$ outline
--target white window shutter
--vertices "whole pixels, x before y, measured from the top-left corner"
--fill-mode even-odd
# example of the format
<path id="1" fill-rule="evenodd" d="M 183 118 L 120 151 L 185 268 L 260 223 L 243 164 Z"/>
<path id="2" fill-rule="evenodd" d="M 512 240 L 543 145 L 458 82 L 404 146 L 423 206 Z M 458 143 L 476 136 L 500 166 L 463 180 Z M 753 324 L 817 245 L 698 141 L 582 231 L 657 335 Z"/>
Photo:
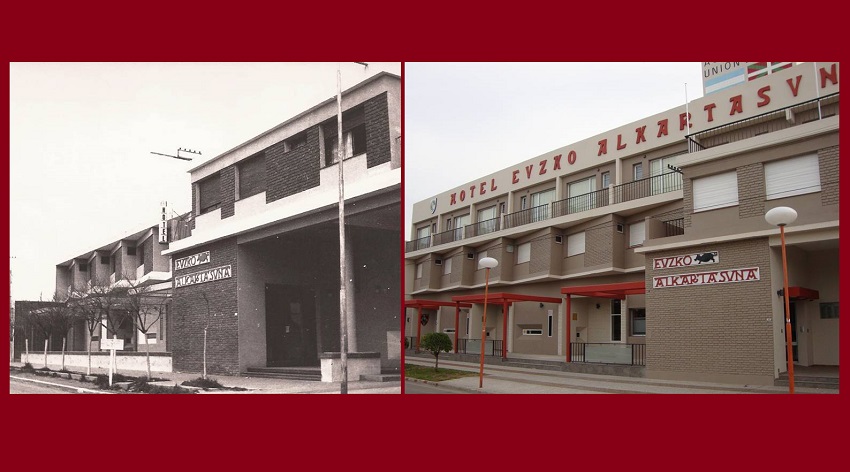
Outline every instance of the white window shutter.
<path id="1" fill-rule="evenodd" d="M 528 262 L 530 261 L 530 243 L 525 243 L 517 246 L 517 264 Z"/>
<path id="2" fill-rule="evenodd" d="M 764 164 L 766 191 L 766 200 L 817 192 L 821 191 L 818 156 L 814 154 Z"/>
<path id="3" fill-rule="evenodd" d="M 584 232 L 573 234 L 568 236 L 567 241 L 567 256 L 571 256 L 580 254 L 585 253 L 586 232 Z"/>
<path id="4" fill-rule="evenodd" d="M 645 221 L 635 223 L 631 224 L 629 228 L 629 245 L 632 246 L 642 245 L 645 239 Z"/>
<path id="5" fill-rule="evenodd" d="M 705 177 L 693 179 L 693 203 L 695 212 L 715 209 L 725 207 L 738 205 L 738 195 L 737 172 L 735 171 Z"/>

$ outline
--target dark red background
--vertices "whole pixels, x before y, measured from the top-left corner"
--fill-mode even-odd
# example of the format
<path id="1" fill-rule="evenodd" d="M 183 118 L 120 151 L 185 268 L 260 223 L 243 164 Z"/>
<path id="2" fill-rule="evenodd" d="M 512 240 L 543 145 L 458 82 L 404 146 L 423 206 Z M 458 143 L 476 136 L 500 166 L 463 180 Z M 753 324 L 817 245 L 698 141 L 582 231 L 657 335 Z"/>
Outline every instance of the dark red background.
<path id="1" fill-rule="evenodd" d="M 197 470 L 266 467 L 277 469 L 492 469 L 554 467 L 564 470 L 587 469 L 762 470 L 770 468 L 817 470 L 837 465 L 847 423 L 847 395 L 627 395 L 537 396 L 455 395 L 413 396 L 357 395 L 250 396 L 240 395 L 171 396 L 7 396 L 4 384 L 3 395 L 6 463 L 41 471 L 51 464 L 75 468 Z M 660 1 L 596 4 L 511 2 L 348 2 L 338 8 L 331 3 L 183 2 L 92 2 L 61 4 L 30 3 L 4 7 L 0 44 L 4 61 L 606 61 L 760 60 L 775 58 L 802 61 L 840 59 L 838 12 L 822 4 L 815 8 L 763 2 L 723 4 Z M 841 289 L 848 283 L 847 264 L 841 266 Z M 3 153 L 8 153 L 8 126 L 3 126 Z M 847 313 L 840 338 L 847 340 Z M 8 68 L 0 77 L 8 91 Z M 3 106 L 8 109 L 8 95 L 3 93 Z"/>

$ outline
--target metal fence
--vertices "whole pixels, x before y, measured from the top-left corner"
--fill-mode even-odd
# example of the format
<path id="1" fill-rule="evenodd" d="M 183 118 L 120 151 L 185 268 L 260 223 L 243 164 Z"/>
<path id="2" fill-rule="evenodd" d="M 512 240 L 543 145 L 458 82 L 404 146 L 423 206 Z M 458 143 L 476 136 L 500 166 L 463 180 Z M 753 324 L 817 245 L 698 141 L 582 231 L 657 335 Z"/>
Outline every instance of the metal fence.
<path id="1" fill-rule="evenodd" d="M 667 237 L 680 235 L 684 235 L 684 218 L 678 218 L 661 222 L 664 226 L 664 236 Z"/>
<path id="2" fill-rule="evenodd" d="M 481 354 L 481 339 L 458 339 L 458 353 L 469 354 Z M 502 340 L 485 340 L 484 350 L 484 354 L 488 356 L 501 356 L 502 352 Z"/>
<path id="3" fill-rule="evenodd" d="M 609 191 L 607 188 L 596 191 L 553 202 L 553 218 L 606 206 L 609 204 Z"/>
<path id="4" fill-rule="evenodd" d="M 465 227 L 465 237 L 467 238 L 495 232 L 500 230 L 500 218 L 494 218 L 492 219 L 484 220 Z"/>
<path id="5" fill-rule="evenodd" d="M 428 236 L 414 240 L 406 242 L 406 252 L 410 252 L 423 249 L 430 247 L 430 243 L 431 237 Z"/>
<path id="6" fill-rule="evenodd" d="M 682 178 L 682 174 L 675 172 L 669 172 L 651 177 L 615 186 L 613 192 L 614 203 L 620 203 L 683 189 Z"/>
<path id="7" fill-rule="evenodd" d="M 550 215 L 549 210 L 549 205 L 545 204 L 505 215 L 504 228 L 512 228 L 548 219 Z"/>
<path id="8" fill-rule="evenodd" d="M 646 353 L 645 344 L 600 343 L 570 343 L 571 362 L 613 364 L 639 366 L 645 366 L 646 358 Z"/>

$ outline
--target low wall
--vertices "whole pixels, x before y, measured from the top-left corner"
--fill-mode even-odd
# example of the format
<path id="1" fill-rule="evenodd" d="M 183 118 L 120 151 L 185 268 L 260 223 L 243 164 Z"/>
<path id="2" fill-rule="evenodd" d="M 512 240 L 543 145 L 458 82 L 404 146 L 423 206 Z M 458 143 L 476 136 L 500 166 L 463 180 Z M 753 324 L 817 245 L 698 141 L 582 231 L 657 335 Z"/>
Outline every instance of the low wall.
<path id="1" fill-rule="evenodd" d="M 132 371 L 146 371 L 146 354 L 142 352 L 122 352 L 118 351 L 116 357 L 117 371 L 127 370 Z M 152 372 L 172 372 L 172 357 L 170 353 L 156 352 L 150 352 L 150 367 Z M 88 364 L 87 352 L 65 352 L 65 368 L 86 368 Z M 91 353 L 91 367 L 108 369 L 110 357 L 108 352 L 97 351 Z M 28 360 L 26 353 L 21 353 L 21 362 L 28 362 L 35 368 L 44 367 L 44 352 L 30 351 Z M 62 366 L 62 352 L 48 351 L 47 356 L 47 365 L 52 366 Z"/>
<path id="2" fill-rule="evenodd" d="M 381 354 L 377 352 L 348 353 L 346 361 L 347 365 L 347 377 L 348 381 L 359 381 L 362 375 L 377 375 L 381 373 Z M 321 382 L 341 382 L 343 378 L 341 356 L 339 352 L 326 352 L 320 354 L 321 370 Z"/>

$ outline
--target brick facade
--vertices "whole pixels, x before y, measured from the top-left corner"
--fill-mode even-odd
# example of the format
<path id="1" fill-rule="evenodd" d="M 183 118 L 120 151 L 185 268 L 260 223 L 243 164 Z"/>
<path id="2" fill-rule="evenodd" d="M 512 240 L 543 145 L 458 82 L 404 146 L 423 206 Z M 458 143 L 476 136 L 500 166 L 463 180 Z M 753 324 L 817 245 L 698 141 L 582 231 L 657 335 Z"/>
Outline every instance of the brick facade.
<path id="1" fill-rule="evenodd" d="M 553 240 L 553 236 L 547 234 L 547 236 L 537 238 L 531 241 L 529 268 L 529 275 L 548 272 L 551 264 L 551 259 Z"/>
<path id="2" fill-rule="evenodd" d="M 270 203 L 320 185 L 320 168 L 321 158 L 320 153 L 319 126 L 314 126 L 306 130 L 306 144 L 284 153 L 284 142 L 282 141 L 265 149 L 266 157 L 267 185 L 266 202 Z"/>
<path id="3" fill-rule="evenodd" d="M 613 255 L 614 233 L 615 229 L 613 224 L 605 224 L 599 226 L 587 229 L 585 233 L 585 250 L 584 267 L 590 267 L 602 265 L 610 266 L 612 263 Z M 565 247 L 567 241 L 565 237 Z"/>
<path id="4" fill-rule="evenodd" d="M 201 372 L 203 368 L 203 346 L 205 319 L 207 315 L 204 293 L 209 301 L 210 316 L 208 317 L 207 346 L 207 373 L 234 375 L 239 373 L 238 350 L 237 277 L 237 247 L 235 238 L 229 238 L 173 254 L 173 260 L 210 250 L 210 263 L 181 270 L 174 270 L 174 278 L 202 270 L 226 265 L 230 265 L 232 270 L 231 278 L 202 283 L 174 289 L 173 300 L 173 338 L 180 341 L 173 343 L 173 366 L 176 371 L 191 372 Z"/>
<path id="5" fill-rule="evenodd" d="M 763 218 L 765 211 L 765 177 L 763 164 L 761 162 L 737 168 L 738 202 L 739 218 L 749 218 L 756 217 Z"/>
<path id="6" fill-rule="evenodd" d="M 158 236 L 154 235 L 146 240 L 143 244 L 144 248 L 144 258 L 143 262 L 144 266 L 144 273 L 147 274 L 153 270 L 154 242 L 156 239 L 158 242 Z"/>
<path id="7" fill-rule="evenodd" d="M 387 93 L 385 92 L 375 97 L 370 99 L 364 103 L 367 139 L 367 167 L 370 168 L 390 161 L 391 157 L 391 148 L 389 124 L 388 102 Z"/>
<path id="8" fill-rule="evenodd" d="M 754 376 L 773 376 L 773 351 L 774 347 L 771 298 L 770 252 L 767 240 L 763 238 L 671 250 L 647 254 L 646 275 L 646 321 L 647 369 L 652 371 L 675 372 L 693 374 L 714 374 Z M 654 276 L 685 274 L 746 267 L 760 267 L 760 280 L 756 281 L 685 287 L 651 288 Z M 652 258 L 708 251 L 719 251 L 719 263 L 703 267 L 695 266 L 672 269 L 653 269 Z"/>
<path id="9" fill-rule="evenodd" d="M 230 166 L 220 170 L 221 205 L 221 217 L 222 219 L 230 217 L 234 215 L 236 175 L 236 170 L 235 166 Z"/>
<path id="10" fill-rule="evenodd" d="M 839 201 L 839 146 L 834 146 L 819 150 L 818 154 L 819 158 L 821 189 L 821 199 L 822 205 L 837 205 Z"/>

